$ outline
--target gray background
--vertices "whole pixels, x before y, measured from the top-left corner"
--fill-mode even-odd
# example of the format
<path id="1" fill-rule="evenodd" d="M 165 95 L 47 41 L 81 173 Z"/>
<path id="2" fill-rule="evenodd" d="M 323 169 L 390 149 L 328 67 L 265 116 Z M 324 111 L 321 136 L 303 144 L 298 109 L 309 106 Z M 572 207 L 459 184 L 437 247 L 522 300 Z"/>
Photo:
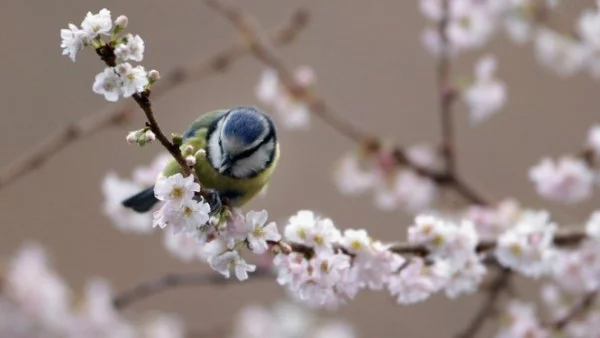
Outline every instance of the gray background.
<path id="1" fill-rule="evenodd" d="M 86 50 L 73 65 L 68 58 L 60 56 L 59 29 L 71 22 L 79 23 L 85 13 L 107 7 L 116 15 L 123 13 L 130 17 L 130 31 L 141 34 L 146 43 L 145 67 L 163 70 L 201 58 L 232 42 L 234 31 L 227 22 L 198 1 L 27 1 L 3 0 L 0 4 L 0 33 L 3 37 L 0 64 L 0 160 L 5 164 L 68 122 L 96 112 L 108 104 L 90 90 L 94 75 L 103 68 L 91 50 Z M 318 89 L 343 116 L 365 129 L 393 139 L 403 145 L 440 140 L 434 81 L 434 59 L 421 48 L 419 35 L 425 23 L 415 1 L 281 0 L 237 1 L 257 15 L 265 29 L 285 22 L 293 9 L 300 5 L 310 10 L 312 23 L 297 42 L 282 51 L 291 65 L 313 65 L 318 77 Z M 0 191 L 0 254 L 7 257 L 26 239 L 40 240 L 51 253 L 58 269 L 78 291 L 89 276 L 109 277 L 117 291 L 164 272 L 207 270 L 201 263 L 183 264 L 172 258 L 163 248 L 161 236 L 126 236 L 117 231 L 101 213 L 100 181 L 109 169 L 127 176 L 136 164 L 148 162 L 159 150 L 157 145 L 141 149 L 124 145 L 126 131 L 142 124 L 141 113 L 131 126 L 107 130 L 67 148 L 40 170 Z M 552 208 L 560 222 L 582 221 L 597 203 L 598 199 L 574 208 L 548 204 L 537 197 L 526 177 L 528 168 L 544 154 L 559 155 L 579 148 L 590 123 L 598 122 L 598 84 L 584 74 L 564 81 L 537 64 L 529 47 L 517 47 L 499 35 L 488 49 L 499 57 L 499 74 L 508 84 L 509 104 L 488 122 L 476 128 L 470 128 L 464 106 L 457 105 L 457 119 L 459 170 L 473 185 L 497 199 L 514 196 L 530 207 Z M 330 173 L 335 160 L 354 145 L 315 118 L 310 132 L 281 132 L 282 159 L 266 198 L 253 201 L 247 208 L 267 208 L 274 219 L 280 220 L 305 207 L 331 216 L 340 227 L 365 227 L 373 236 L 390 240 L 402 240 L 411 219 L 400 210 L 382 213 L 374 207 L 369 196 L 343 199 L 332 183 Z M 458 303 L 439 296 L 423 304 L 408 307 L 396 305 L 386 293 L 364 292 L 337 313 L 353 322 L 362 335 L 374 337 L 448 337 L 468 320 L 478 303 L 478 296 L 464 297 Z M 247 57 L 226 74 L 184 86 L 155 102 L 158 118 L 165 130 L 180 131 L 201 112 L 239 104 L 255 104 L 254 87 L 263 66 Z M 219 288 L 203 287 L 175 290 L 138 303 L 133 309 L 161 309 L 181 314 L 191 328 L 203 330 L 226 323 L 239 306 L 252 302 L 268 302 L 281 298 L 284 292 L 271 280 Z M 594 1 L 577 0 L 565 5 L 559 18 L 567 24 L 582 6 L 592 6 Z M 476 51 L 461 58 L 456 67 L 458 73 L 471 74 L 474 59 L 482 54 Z"/>

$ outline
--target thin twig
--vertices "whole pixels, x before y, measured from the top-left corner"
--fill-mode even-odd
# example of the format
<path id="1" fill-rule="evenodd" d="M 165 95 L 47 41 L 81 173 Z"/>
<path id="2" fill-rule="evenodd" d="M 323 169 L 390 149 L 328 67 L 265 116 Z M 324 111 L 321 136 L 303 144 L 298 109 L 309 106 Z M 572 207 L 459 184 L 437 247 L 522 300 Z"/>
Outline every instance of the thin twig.
<path id="1" fill-rule="evenodd" d="M 478 332 L 482 329 L 486 321 L 492 316 L 493 316 L 497 309 L 497 303 L 504 290 L 506 290 L 509 285 L 511 274 L 510 270 L 503 269 L 494 279 L 489 286 L 487 295 L 477 312 L 468 325 L 462 332 L 456 335 L 457 338 L 471 338 L 476 336 Z"/>
<path id="2" fill-rule="evenodd" d="M 438 58 L 436 78 L 439 94 L 439 107 L 442 130 L 442 153 L 446 166 L 446 170 L 450 175 L 454 175 L 456 171 L 455 158 L 455 147 L 452 108 L 454 102 L 455 94 L 451 84 L 452 69 L 449 54 L 450 42 L 447 35 L 447 27 L 449 20 L 449 0 L 442 0 L 442 16 L 438 24 L 438 33 L 441 39 L 442 49 Z"/>
<path id="3" fill-rule="evenodd" d="M 225 0 L 204 0 L 209 6 L 229 20 L 246 40 L 255 56 L 266 65 L 272 68 L 277 72 L 281 82 L 291 95 L 305 103 L 312 112 L 341 134 L 372 151 L 377 151 L 383 147 L 380 141 L 375 137 L 359 129 L 342 118 L 320 97 L 314 92 L 297 83 L 292 73 L 265 36 L 252 17 L 241 11 Z M 412 169 L 419 174 L 431 179 L 441 186 L 445 186 L 453 189 L 469 202 L 476 204 L 491 204 L 484 197 L 476 193 L 453 173 L 436 171 L 420 166 L 409 159 L 402 148 L 396 147 L 394 151 L 397 162 Z"/>
<path id="4" fill-rule="evenodd" d="M 549 328 L 556 331 L 561 331 L 571 322 L 587 312 L 594 304 L 598 296 L 599 291 L 594 291 L 587 294 L 583 297 L 579 303 L 578 303 L 562 318 L 549 325 Z"/>
<path id="5" fill-rule="evenodd" d="M 40 167 L 56 154 L 76 141 L 83 139 L 107 128 L 123 124 L 131 119 L 136 106 L 133 102 L 125 102 L 116 107 L 112 105 L 100 111 L 84 117 L 69 124 L 38 144 L 19 158 L 6 164 L 0 172 L 0 190 L 21 178 L 26 174 Z M 166 94 L 184 83 L 201 79 L 227 70 L 232 63 L 249 52 L 248 46 L 242 41 L 238 41 L 207 58 L 188 66 L 175 68 L 167 74 L 153 87 L 152 94 L 154 98 Z M 284 45 L 293 41 L 308 23 L 308 13 L 303 10 L 299 10 L 294 13 L 291 21 L 271 34 L 269 39 L 273 45 Z"/>
<path id="6" fill-rule="evenodd" d="M 200 182 L 196 172 L 190 168 L 182 154 L 179 146 L 169 140 L 163 132 L 156 119 L 151 104 L 149 97 L 150 92 L 147 90 L 141 93 L 135 93 L 132 97 L 145 114 L 147 120 L 146 125 L 154 134 L 163 147 L 168 151 L 180 166 L 182 173 L 186 176 L 193 175 L 196 182 Z M 114 48 L 110 45 L 105 45 L 96 49 L 96 52 L 108 67 L 117 67 L 116 56 L 114 53 Z"/>
<path id="7" fill-rule="evenodd" d="M 175 288 L 187 286 L 196 286 L 205 285 L 220 286 L 238 283 L 236 279 L 231 278 L 227 279 L 220 275 L 213 272 L 205 273 L 193 272 L 195 273 L 172 273 L 147 281 L 141 283 L 128 290 L 118 293 L 113 299 L 113 303 L 116 309 L 122 310 L 141 300 L 166 291 Z M 271 277 L 272 273 L 266 269 L 258 269 L 250 274 L 249 281 L 260 280 L 268 280 L 264 277 Z"/>

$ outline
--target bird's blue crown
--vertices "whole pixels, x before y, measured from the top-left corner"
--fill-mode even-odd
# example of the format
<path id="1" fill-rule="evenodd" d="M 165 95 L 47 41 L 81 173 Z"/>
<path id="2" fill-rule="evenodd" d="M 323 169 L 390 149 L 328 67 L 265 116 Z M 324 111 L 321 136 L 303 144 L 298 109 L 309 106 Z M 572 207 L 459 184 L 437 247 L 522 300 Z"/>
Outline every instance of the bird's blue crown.
<path id="1" fill-rule="evenodd" d="M 248 145 L 254 143 L 258 138 L 265 136 L 267 125 L 263 116 L 263 114 L 254 108 L 250 107 L 240 107 L 238 108 L 233 108 L 230 112 L 223 127 L 223 135 L 227 138 L 234 138 L 241 142 Z"/>

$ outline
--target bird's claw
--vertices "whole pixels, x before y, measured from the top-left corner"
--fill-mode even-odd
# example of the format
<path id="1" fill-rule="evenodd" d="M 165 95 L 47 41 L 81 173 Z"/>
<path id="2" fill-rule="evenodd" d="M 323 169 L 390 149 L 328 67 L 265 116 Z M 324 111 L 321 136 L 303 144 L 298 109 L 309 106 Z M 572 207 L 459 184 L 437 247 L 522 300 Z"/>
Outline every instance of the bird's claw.
<path id="1" fill-rule="evenodd" d="M 222 200 L 218 192 L 215 190 L 209 189 L 211 190 L 205 190 L 207 191 L 209 196 L 206 201 L 209 205 L 210 209 L 210 215 L 213 216 L 218 215 L 220 214 L 222 210 L 224 205 Z"/>

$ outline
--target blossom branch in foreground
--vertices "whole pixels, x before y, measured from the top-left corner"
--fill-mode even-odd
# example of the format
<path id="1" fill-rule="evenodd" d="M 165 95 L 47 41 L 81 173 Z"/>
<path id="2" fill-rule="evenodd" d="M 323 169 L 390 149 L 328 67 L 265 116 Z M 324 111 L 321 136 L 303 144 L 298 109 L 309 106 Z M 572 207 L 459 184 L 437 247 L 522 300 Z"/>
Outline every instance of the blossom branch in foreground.
<path id="1" fill-rule="evenodd" d="M 207 4 L 228 19 L 238 30 L 242 36 L 246 38 L 252 51 L 258 59 L 270 67 L 277 71 L 283 85 L 296 98 L 306 103 L 311 112 L 315 114 L 341 134 L 372 151 L 376 151 L 385 147 L 377 138 L 364 132 L 344 120 L 337 117 L 333 110 L 323 99 L 313 92 L 298 84 L 293 75 L 282 59 L 277 53 L 251 17 L 224 0 L 205 0 Z M 411 161 L 403 149 L 396 147 L 394 151 L 394 157 L 398 164 L 406 166 L 423 176 L 431 179 L 439 185 L 451 188 L 472 204 L 489 204 L 486 198 L 477 193 L 453 173 L 435 171 Z"/>
<path id="2" fill-rule="evenodd" d="M 149 97 L 150 95 L 150 90 L 145 90 L 141 92 L 135 92 L 132 97 L 145 114 L 147 121 L 146 125 L 155 136 L 161 144 L 172 156 L 180 166 L 183 173 L 186 176 L 192 175 L 197 183 L 199 180 L 195 172 L 185 160 L 178 145 L 171 142 L 163 132 L 155 118 Z M 117 57 L 115 54 L 115 49 L 110 45 L 105 45 L 96 49 L 96 52 L 106 64 L 108 67 L 117 67 Z"/>
<path id="3" fill-rule="evenodd" d="M 212 272 L 206 273 L 192 272 L 194 273 L 172 273 L 147 281 L 142 282 L 128 290 L 116 294 L 113 299 L 113 303 L 116 309 L 122 310 L 141 300 L 169 290 L 175 288 L 189 286 L 199 286 L 203 285 L 220 286 L 239 283 L 236 279 L 226 279 Z M 258 269 L 250 275 L 252 275 L 252 280 L 268 280 L 264 277 L 273 277 L 272 273 L 266 269 Z"/>
<path id="4" fill-rule="evenodd" d="M 127 102 L 116 108 L 111 106 L 73 122 L 57 131 L 51 136 L 38 144 L 20 158 L 5 165 L 0 174 L 0 190 L 21 178 L 26 174 L 38 168 L 60 151 L 73 143 L 110 127 L 123 124 L 130 120 L 134 111 L 135 104 Z M 195 81 L 226 71 L 231 64 L 249 52 L 249 47 L 242 41 L 233 43 L 227 47 L 200 61 L 184 67 L 177 67 L 165 75 L 153 88 L 152 93 L 154 98 L 167 94 L 186 82 Z M 270 42 L 276 46 L 285 45 L 295 40 L 308 22 L 309 16 L 307 11 L 297 10 L 293 15 L 290 21 L 269 35 Z"/>

